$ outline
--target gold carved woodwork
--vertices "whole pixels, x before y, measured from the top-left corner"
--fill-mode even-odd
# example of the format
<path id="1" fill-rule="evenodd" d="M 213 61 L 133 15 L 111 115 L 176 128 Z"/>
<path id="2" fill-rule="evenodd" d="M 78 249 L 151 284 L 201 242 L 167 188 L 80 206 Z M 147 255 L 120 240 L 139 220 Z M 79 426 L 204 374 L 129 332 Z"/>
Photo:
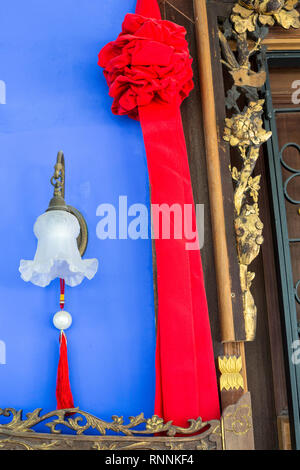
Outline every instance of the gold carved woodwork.
<path id="1" fill-rule="evenodd" d="M 0 450 L 146 450 L 215 450 L 253 448 L 253 430 L 250 393 L 246 392 L 235 405 L 231 405 L 225 408 L 220 419 L 204 422 L 201 418 L 190 420 L 187 428 L 173 425 L 171 421 L 165 422 L 157 416 L 146 419 L 142 413 L 138 416 L 129 418 L 127 425 L 122 417 L 113 416 L 111 421 L 105 421 L 77 408 L 53 411 L 43 414 L 40 408 L 23 416 L 22 410 L 16 410 L 12 408 L 0 409 L 1 422 L 0 427 Z M 37 432 L 36 425 L 43 425 L 50 430 L 46 432 Z M 234 368 L 239 369 L 240 365 L 238 357 Z M 112 430 L 116 435 L 109 434 Z M 68 429 L 68 434 L 64 431 Z"/>
<path id="2" fill-rule="evenodd" d="M 250 393 L 246 392 L 235 405 L 230 405 L 224 410 L 220 419 L 204 422 L 199 418 L 195 420 L 189 420 L 189 427 L 185 428 L 173 425 L 172 422 L 165 422 L 157 416 L 147 419 L 142 413 L 136 417 L 129 418 L 129 423 L 125 423 L 123 417 L 113 416 L 111 421 L 105 421 L 78 409 L 57 410 L 43 414 L 41 408 L 26 414 L 24 418 L 21 410 L 18 411 L 12 408 L 0 409 L 0 414 L 3 418 L 0 425 L 0 450 L 117 450 L 215 450 L 253 448 L 253 430 Z M 37 432 L 36 426 L 44 424 L 50 432 Z M 63 434 L 65 428 L 73 434 Z M 113 431 L 116 435 L 107 435 L 107 431 Z M 140 429 L 142 424 L 145 429 Z M 151 435 L 155 433 L 155 438 Z"/>
<path id="3" fill-rule="evenodd" d="M 2 419 L 0 426 L 0 450 L 117 450 L 212 450 L 252 448 L 253 430 L 250 393 L 246 392 L 235 405 L 230 405 L 224 410 L 220 419 L 204 422 L 199 418 L 195 420 L 189 420 L 189 427 L 185 428 L 175 426 L 170 422 L 165 423 L 162 419 L 156 416 L 146 419 L 143 414 L 130 418 L 127 425 L 124 421 L 123 417 L 113 416 L 111 421 L 105 421 L 78 409 L 57 410 L 43 414 L 41 408 L 26 414 L 24 418 L 21 410 L 18 411 L 12 408 L 0 409 L 0 415 Z M 37 432 L 36 426 L 44 424 L 50 432 Z M 116 435 L 107 435 L 107 431 L 113 431 Z M 65 428 L 73 434 L 64 434 Z M 140 429 L 142 424 L 145 429 Z M 155 433 L 155 438 L 151 435 Z"/>
<path id="4" fill-rule="evenodd" d="M 252 415 L 251 397 L 249 392 L 246 392 L 235 405 L 228 405 L 222 414 L 221 423 L 223 442 L 223 450 L 254 450 L 253 422 Z"/>
<path id="5" fill-rule="evenodd" d="M 299 14 L 295 8 L 299 0 L 239 0 L 232 10 L 231 21 L 233 22 L 235 31 L 240 34 L 247 32 L 254 32 L 256 29 L 258 24 L 263 25 L 272 26 L 276 23 L 286 29 L 292 27 L 297 28 L 300 26 L 299 19 Z"/>
<path id="6" fill-rule="evenodd" d="M 189 428 L 185 428 L 173 425 L 171 420 L 165 424 L 164 420 L 156 415 L 150 418 L 146 419 L 142 413 L 135 417 L 130 417 L 128 425 L 124 423 L 124 418 L 114 415 L 111 422 L 105 421 L 77 408 L 64 410 L 57 410 L 41 415 L 42 408 L 39 408 L 32 412 L 26 414 L 26 420 L 22 416 L 22 410 L 17 411 L 11 408 L 0 409 L 0 416 L 10 417 L 11 421 L 4 425 L 0 425 L 0 430 L 4 428 L 8 430 L 25 432 L 32 431 L 33 427 L 46 421 L 45 426 L 47 426 L 53 434 L 59 434 L 60 430 L 57 427 L 61 425 L 73 431 L 78 435 L 82 434 L 90 429 L 96 429 L 101 435 L 105 435 L 109 431 L 129 436 L 153 433 L 165 433 L 169 436 L 173 436 L 176 434 L 192 434 L 200 431 L 208 424 L 202 422 L 202 418 L 188 420 L 190 424 Z M 144 430 L 138 430 L 134 428 L 142 424 L 146 425 Z M 79 414 L 73 418 L 69 414 Z"/>
<path id="7" fill-rule="evenodd" d="M 190 426 L 186 428 L 173 425 L 171 421 L 167 422 L 155 415 L 151 418 L 146 419 L 142 413 L 135 417 L 129 417 L 129 423 L 125 423 L 123 417 L 113 416 L 111 421 L 105 421 L 79 409 L 56 410 L 45 414 L 41 414 L 42 410 L 39 408 L 23 417 L 22 410 L 17 410 L 10 408 L 0 409 L 0 414 L 9 421 L 0 425 L 0 450 L 10 449 L 21 450 L 66 450 L 79 449 L 86 450 L 90 449 L 99 450 L 147 450 L 222 450 L 222 444 L 220 420 L 214 420 L 204 423 L 201 418 L 188 420 Z M 42 424 L 49 429 L 49 433 L 39 433 L 35 431 L 34 427 Z M 62 434 L 62 429 L 72 430 L 73 434 Z M 113 431 L 116 435 L 107 435 L 107 431 Z M 90 435 L 91 430 L 97 431 L 97 435 Z M 140 429 L 143 424 L 144 429 Z"/>
<path id="8" fill-rule="evenodd" d="M 259 217 L 258 197 L 260 186 L 260 175 L 252 176 L 259 154 L 261 145 L 271 137 L 271 132 L 267 132 L 263 127 L 262 117 L 264 100 L 260 99 L 259 90 L 264 84 L 266 79 L 266 73 L 261 64 L 254 68 L 252 59 L 261 49 L 262 43 L 268 32 L 268 27 L 277 24 L 286 29 L 300 27 L 299 14 L 295 8 L 299 0 L 238 0 L 234 6 L 230 18 L 225 20 L 220 27 L 219 36 L 223 64 L 227 69 L 232 78 L 233 84 L 227 92 L 225 103 L 230 115 L 225 121 L 224 133 L 223 137 L 231 147 L 237 149 L 240 161 L 239 168 L 235 166 L 230 169 L 235 188 L 234 192 L 235 226 L 240 273 L 240 280 L 243 298 L 243 308 L 246 337 L 246 341 L 255 340 L 257 309 L 251 291 L 251 283 L 256 275 L 247 268 L 259 254 L 263 238 L 262 234 L 263 224 Z"/>
<path id="9" fill-rule="evenodd" d="M 241 374 L 242 366 L 242 356 L 225 356 L 223 357 L 219 357 L 218 360 L 219 369 L 221 373 L 220 380 L 220 390 L 222 391 L 224 390 L 229 391 L 230 389 L 234 390 L 243 389 L 244 391 L 244 382 L 243 378 Z"/>

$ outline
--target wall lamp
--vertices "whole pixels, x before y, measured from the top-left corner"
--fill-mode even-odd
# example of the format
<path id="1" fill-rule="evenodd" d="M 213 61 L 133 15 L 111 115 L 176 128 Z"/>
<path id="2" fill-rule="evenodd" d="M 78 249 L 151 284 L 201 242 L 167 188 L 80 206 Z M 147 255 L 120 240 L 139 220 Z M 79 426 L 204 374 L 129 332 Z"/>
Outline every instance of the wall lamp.
<path id="1" fill-rule="evenodd" d="M 34 233 L 38 240 L 36 252 L 33 260 L 21 260 L 19 270 L 24 281 L 29 281 L 38 286 L 45 287 L 56 278 L 60 278 L 60 306 L 61 310 L 54 315 L 53 320 L 54 326 L 60 330 L 60 357 L 58 367 L 56 395 L 58 409 L 74 407 L 69 381 L 66 339 L 64 331 L 72 325 L 72 316 L 64 310 L 64 298 L 65 284 L 73 287 L 79 285 L 84 278 L 92 279 L 98 270 L 98 259 L 81 259 L 87 247 L 88 237 L 87 224 L 82 214 L 75 208 L 65 203 L 65 164 L 63 151 L 59 151 L 54 169 L 54 174 L 50 180 L 54 188 L 54 193 L 47 210 L 38 217 L 34 225 Z"/>
<path id="2" fill-rule="evenodd" d="M 81 259 L 87 247 L 88 237 L 87 225 L 83 216 L 78 210 L 71 206 L 66 204 L 64 199 L 65 193 L 65 166 L 64 155 L 61 150 L 57 156 L 57 161 L 54 168 L 54 174 L 51 179 L 51 183 L 54 187 L 54 193 L 47 210 L 41 215 L 37 219 L 34 225 L 34 233 L 38 240 L 37 249 L 33 260 L 21 260 L 19 270 L 24 281 L 30 281 L 37 286 L 44 287 L 57 277 L 63 279 L 67 285 L 74 287 L 81 283 L 84 277 L 92 279 L 96 273 L 98 268 L 98 259 Z"/>

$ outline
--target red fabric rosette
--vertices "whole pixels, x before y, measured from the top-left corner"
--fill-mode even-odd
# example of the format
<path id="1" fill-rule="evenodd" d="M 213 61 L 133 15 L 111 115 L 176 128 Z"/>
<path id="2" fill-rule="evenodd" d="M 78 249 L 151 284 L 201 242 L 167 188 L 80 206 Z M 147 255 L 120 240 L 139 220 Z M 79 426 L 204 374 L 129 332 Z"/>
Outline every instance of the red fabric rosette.
<path id="1" fill-rule="evenodd" d="M 197 227 L 187 153 L 180 112 L 180 104 L 189 94 L 193 87 L 192 59 L 189 54 L 184 28 L 169 21 L 161 20 L 156 0 L 138 0 L 136 14 L 127 14 L 122 27 L 122 31 L 116 40 L 106 45 L 99 54 L 99 64 L 103 69 L 109 88 L 109 95 L 113 98 L 112 113 L 119 115 L 126 115 L 141 122 L 148 163 L 152 205 L 180 205 L 183 215 L 186 204 L 192 208 L 192 224 Z M 155 413 L 167 421 L 173 420 L 176 425 L 187 426 L 187 419 L 201 417 L 206 420 L 219 418 L 219 401 L 210 328 L 199 246 L 194 250 L 187 250 L 187 245 L 190 241 L 184 233 L 181 239 L 174 237 L 168 239 L 157 238 L 160 230 L 155 221 L 154 225 L 157 271 L 158 308 L 157 331 Z"/>
<path id="2" fill-rule="evenodd" d="M 192 59 L 190 57 L 187 42 L 185 38 L 186 30 L 182 27 L 169 21 L 148 18 L 135 14 L 126 14 L 122 27 L 122 31 L 116 40 L 106 45 L 100 52 L 98 64 L 104 68 L 104 72 L 109 88 L 109 95 L 113 98 L 112 113 L 119 115 L 127 115 L 134 119 L 139 119 L 139 106 L 148 106 L 151 102 L 162 103 L 174 103 L 179 99 L 179 103 L 188 96 L 193 87 Z"/>

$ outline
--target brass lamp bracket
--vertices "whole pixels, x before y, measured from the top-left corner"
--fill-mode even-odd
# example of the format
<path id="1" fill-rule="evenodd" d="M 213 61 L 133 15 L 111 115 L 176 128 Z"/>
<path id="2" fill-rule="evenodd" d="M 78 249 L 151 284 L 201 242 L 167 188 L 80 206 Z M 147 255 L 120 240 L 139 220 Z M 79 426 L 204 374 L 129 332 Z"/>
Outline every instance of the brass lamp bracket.
<path id="1" fill-rule="evenodd" d="M 81 256 L 85 253 L 87 245 L 88 239 L 88 233 L 87 224 L 81 212 L 72 206 L 66 204 L 64 199 L 65 195 L 65 164 L 64 153 L 60 150 L 57 155 L 57 159 L 56 163 L 54 167 L 54 173 L 50 180 L 51 183 L 54 188 L 53 198 L 50 201 L 47 211 L 54 210 L 64 210 L 74 215 L 77 219 L 79 223 L 80 227 L 80 233 L 77 239 L 78 248 Z"/>
<path id="2" fill-rule="evenodd" d="M 80 227 L 80 233 L 77 239 L 78 248 L 81 256 L 83 256 L 86 250 L 87 245 L 88 241 L 88 233 L 87 224 L 85 219 L 81 213 L 80 211 L 79 211 L 75 208 L 73 206 L 67 205 L 67 210 L 76 217 L 79 223 Z"/>

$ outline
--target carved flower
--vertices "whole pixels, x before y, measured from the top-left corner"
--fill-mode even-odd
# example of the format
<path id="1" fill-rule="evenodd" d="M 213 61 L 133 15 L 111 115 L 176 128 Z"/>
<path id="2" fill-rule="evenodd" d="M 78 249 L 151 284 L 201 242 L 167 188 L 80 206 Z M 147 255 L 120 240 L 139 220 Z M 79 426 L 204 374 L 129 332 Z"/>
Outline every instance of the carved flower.
<path id="1" fill-rule="evenodd" d="M 300 27 L 299 13 L 295 8 L 299 0 L 239 0 L 237 4 L 233 8 L 233 14 L 231 15 L 231 19 L 234 24 L 234 27 L 237 33 L 243 33 L 247 31 L 253 32 L 256 29 L 257 19 L 261 25 L 266 25 L 273 26 L 276 22 L 287 30 L 291 27 L 297 28 Z"/>
<path id="2" fill-rule="evenodd" d="M 225 119 L 226 125 L 224 131 L 224 140 L 228 141 L 231 146 L 247 147 L 252 144 L 258 146 L 269 139 L 272 134 L 271 132 L 267 132 L 262 126 L 262 120 L 260 116 L 264 100 L 260 100 L 256 102 L 251 102 L 246 110 L 242 113 L 235 115 L 231 118 Z"/>
<path id="3" fill-rule="evenodd" d="M 120 417 L 116 415 L 113 415 L 112 418 L 114 423 L 118 425 L 122 425 L 124 424 L 124 420 L 122 416 Z"/>
<path id="4" fill-rule="evenodd" d="M 158 431 L 162 428 L 164 424 L 164 420 L 158 416 L 156 415 L 155 415 L 151 418 L 147 419 L 146 424 L 146 429 L 153 432 Z"/>

